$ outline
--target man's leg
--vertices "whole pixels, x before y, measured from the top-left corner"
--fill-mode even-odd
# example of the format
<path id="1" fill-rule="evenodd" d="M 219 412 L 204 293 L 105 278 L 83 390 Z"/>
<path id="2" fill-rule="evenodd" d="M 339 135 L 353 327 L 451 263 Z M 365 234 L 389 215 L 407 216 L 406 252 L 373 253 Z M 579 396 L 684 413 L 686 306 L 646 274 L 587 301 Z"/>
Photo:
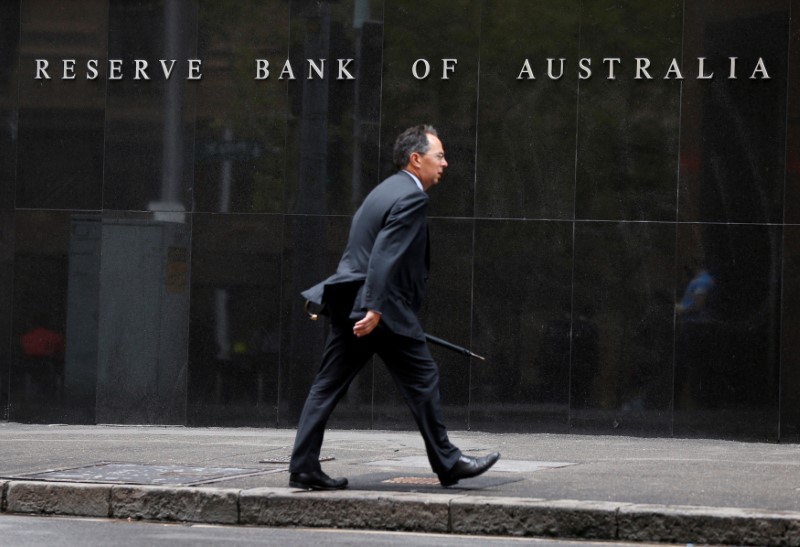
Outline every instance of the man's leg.
<path id="1" fill-rule="evenodd" d="M 462 452 L 449 441 L 446 428 L 443 422 L 440 406 L 439 381 L 438 367 L 430 354 L 426 343 L 406 337 L 399 336 L 383 331 L 376 343 L 377 352 L 381 356 L 399 388 L 414 417 L 424 441 L 429 461 L 434 472 L 440 475 L 448 472 L 459 460 Z"/>
<path id="2" fill-rule="evenodd" d="M 320 369 L 313 382 L 301 414 L 290 464 L 290 473 L 311 473 L 321 471 L 319 459 L 326 424 L 330 415 L 339 401 L 346 392 L 351 382 L 373 353 L 372 346 L 369 340 L 356 338 L 352 332 L 352 324 L 345 323 L 336 325 L 332 324 L 322 359 Z"/>

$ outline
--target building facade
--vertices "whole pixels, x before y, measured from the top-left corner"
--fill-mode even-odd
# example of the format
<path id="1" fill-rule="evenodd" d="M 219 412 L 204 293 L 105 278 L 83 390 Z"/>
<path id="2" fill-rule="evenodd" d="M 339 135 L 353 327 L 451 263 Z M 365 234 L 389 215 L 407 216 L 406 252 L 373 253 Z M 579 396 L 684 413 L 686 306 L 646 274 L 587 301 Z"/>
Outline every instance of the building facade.
<path id="1" fill-rule="evenodd" d="M 83 0 L 11 0 L 0 8 L 0 419 L 22 422 L 294 427 L 325 341 L 325 324 L 307 320 L 299 292 L 333 272 L 353 213 L 368 191 L 390 172 L 394 136 L 410 124 L 429 123 L 438 128 L 450 167 L 430 194 L 431 276 L 422 321 L 428 331 L 487 356 L 484 363 L 435 347 L 449 429 L 798 440 L 800 430 L 800 190 L 800 0 L 330 0 Z M 377 356 L 359 376 L 332 419 L 332 427 L 411 429 L 415 425 Z"/>

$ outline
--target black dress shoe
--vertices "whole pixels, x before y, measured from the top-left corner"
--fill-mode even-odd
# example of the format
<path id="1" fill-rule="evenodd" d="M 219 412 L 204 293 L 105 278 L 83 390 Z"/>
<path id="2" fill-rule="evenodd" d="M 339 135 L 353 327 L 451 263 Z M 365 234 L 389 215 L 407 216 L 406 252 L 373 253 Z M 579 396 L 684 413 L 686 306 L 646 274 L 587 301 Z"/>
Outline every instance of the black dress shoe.
<path id="1" fill-rule="evenodd" d="M 334 490 L 345 489 L 349 481 L 345 478 L 338 478 L 334 479 L 321 471 L 307 473 L 291 473 L 289 483 L 290 487 L 303 489 L 320 490 Z"/>
<path id="2" fill-rule="evenodd" d="M 483 457 L 475 458 L 462 455 L 457 463 L 445 474 L 439 475 L 439 479 L 442 486 L 452 486 L 462 479 L 475 477 L 483 473 L 489 469 L 497 462 L 500 457 L 499 453 L 495 452 Z"/>

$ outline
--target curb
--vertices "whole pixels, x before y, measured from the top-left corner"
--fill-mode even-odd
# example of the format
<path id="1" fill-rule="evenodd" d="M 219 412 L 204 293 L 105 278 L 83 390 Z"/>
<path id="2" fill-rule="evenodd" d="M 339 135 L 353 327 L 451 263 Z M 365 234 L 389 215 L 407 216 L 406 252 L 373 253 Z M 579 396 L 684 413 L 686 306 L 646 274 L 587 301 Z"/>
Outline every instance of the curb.
<path id="1" fill-rule="evenodd" d="M 786 546 L 800 546 L 800 512 L 767 511 L 751 509 L 631 504 L 598 501 L 554 500 L 503 497 L 469 497 L 444 494 L 392 493 L 361 491 L 304 492 L 286 488 L 259 488 L 243 490 L 202 487 L 168 487 L 25 481 L 0 481 L 0 511 L 19 514 L 56 515 L 242 525 L 321 527 L 505 536 L 529 536 L 630 541 Z"/>

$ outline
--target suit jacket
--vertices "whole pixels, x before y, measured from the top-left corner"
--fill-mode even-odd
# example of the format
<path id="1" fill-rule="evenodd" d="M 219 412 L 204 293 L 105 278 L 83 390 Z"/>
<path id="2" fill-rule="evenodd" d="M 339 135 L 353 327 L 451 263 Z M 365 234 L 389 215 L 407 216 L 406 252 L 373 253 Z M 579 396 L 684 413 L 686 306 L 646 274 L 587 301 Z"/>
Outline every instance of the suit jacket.
<path id="1" fill-rule="evenodd" d="M 381 322 L 394 333 L 424 340 L 424 333 L 417 316 L 425 294 L 429 268 L 429 245 L 427 225 L 427 194 L 420 189 L 408 173 L 401 171 L 386 179 L 372 190 L 353 217 L 347 244 L 335 274 L 301 294 L 308 300 L 327 309 L 327 313 L 335 313 L 332 304 L 349 308 L 349 319 L 361 319 L 369 309 L 381 313 Z"/>

